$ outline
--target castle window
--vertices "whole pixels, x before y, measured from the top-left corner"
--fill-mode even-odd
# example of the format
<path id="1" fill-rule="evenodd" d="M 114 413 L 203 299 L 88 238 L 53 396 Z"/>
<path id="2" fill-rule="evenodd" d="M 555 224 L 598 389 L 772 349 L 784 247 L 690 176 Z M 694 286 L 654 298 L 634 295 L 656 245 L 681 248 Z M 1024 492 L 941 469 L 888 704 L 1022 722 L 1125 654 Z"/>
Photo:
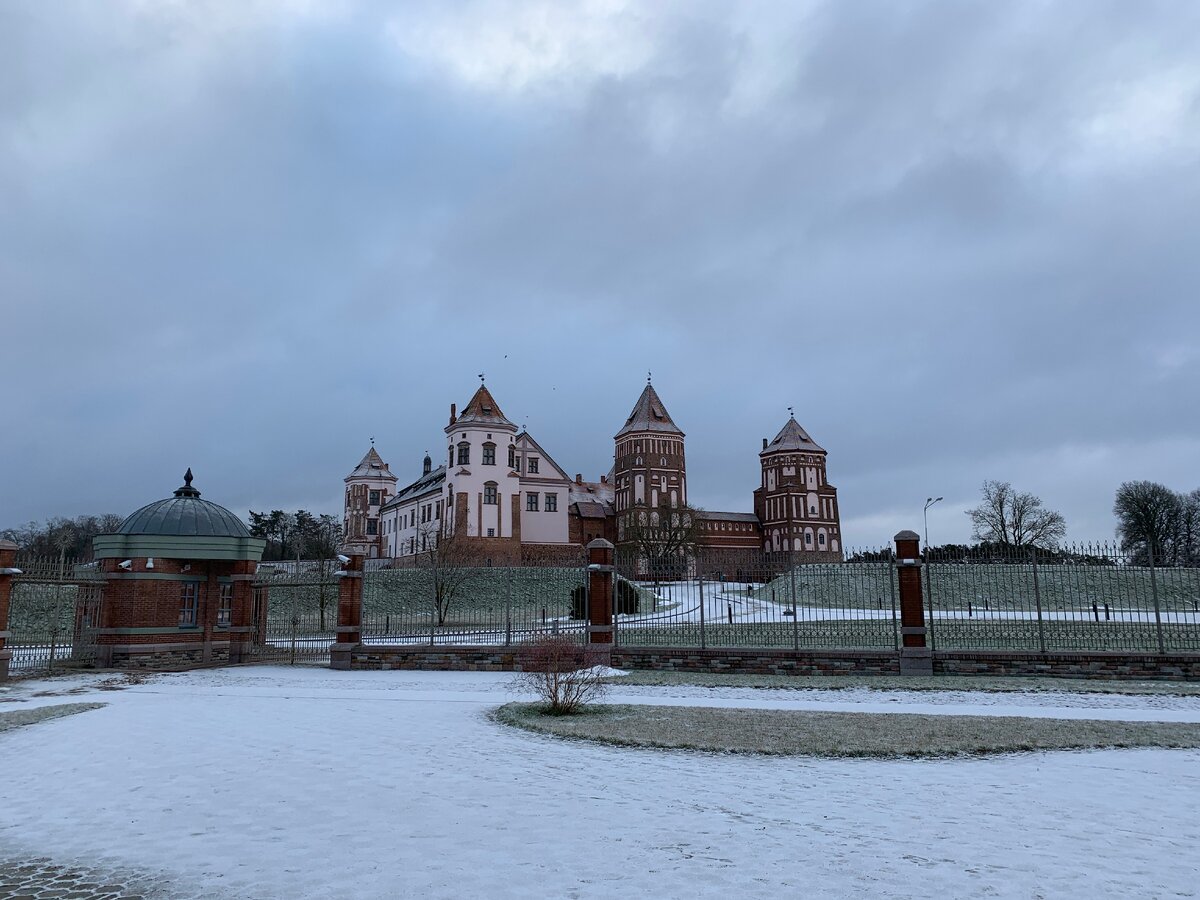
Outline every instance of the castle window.
<path id="1" fill-rule="evenodd" d="M 372 518 L 367 519 L 367 526 L 366 533 L 370 536 L 376 536 L 378 533 L 378 519 Z"/>
<path id="2" fill-rule="evenodd" d="M 538 458 L 534 457 L 530 457 L 527 461 L 527 469 L 529 474 L 537 474 L 539 470 L 538 465 Z"/>
<path id="3" fill-rule="evenodd" d="M 470 446 L 468 442 L 463 442 L 458 444 L 457 463 L 459 465 L 469 465 L 470 450 Z"/>
<path id="4" fill-rule="evenodd" d="M 819 545 L 824 546 L 826 542 L 826 535 L 822 532 L 819 536 Z"/>
<path id="5" fill-rule="evenodd" d="M 484 486 L 484 492 L 483 501 L 485 505 L 497 505 L 497 484 L 494 482 L 487 482 Z"/>
<path id="6" fill-rule="evenodd" d="M 539 507 L 538 496 L 537 492 L 528 492 L 526 495 L 526 511 L 538 511 Z"/>
<path id="7" fill-rule="evenodd" d="M 197 627 L 198 597 L 198 585 L 194 582 L 186 582 L 181 585 L 179 627 Z"/>
<path id="8" fill-rule="evenodd" d="M 224 583 L 220 584 L 219 605 L 217 627 L 228 627 L 231 623 L 232 600 L 233 588 L 232 583 Z"/>
<path id="9" fill-rule="evenodd" d="M 516 463 L 515 446 L 509 446 L 508 451 L 508 465 L 510 469 L 516 469 Z"/>
<path id="10" fill-rule="evenodd" d="M 811 532 L 805 533 L 805 543 L 811 545 L 812 543 L 812 536 Z"/>
<path id="11" fill-rule="evenodd" d="M 378 506 L 380 503 L 380 490 L 371 490 L 369 493 L 369 506 Z"/>
<path id="12" fill-rule="evenodd" d="M 488 528 L 487 531 L 487 537 L 495 537 L 495 529 L 493 528 Z"/>
<path id="13" fill-rule="evenodd" d="M 545 511 L 550 512 L 557 512 L 557 494 L 553 493 L 547 493 L 545 496 Z"/>
<path id="14" fill-rule="evenodd" d="M 496 448 L 494 443 L 484 443 L 482 451 L 482 465 L 496 465 Z"/>

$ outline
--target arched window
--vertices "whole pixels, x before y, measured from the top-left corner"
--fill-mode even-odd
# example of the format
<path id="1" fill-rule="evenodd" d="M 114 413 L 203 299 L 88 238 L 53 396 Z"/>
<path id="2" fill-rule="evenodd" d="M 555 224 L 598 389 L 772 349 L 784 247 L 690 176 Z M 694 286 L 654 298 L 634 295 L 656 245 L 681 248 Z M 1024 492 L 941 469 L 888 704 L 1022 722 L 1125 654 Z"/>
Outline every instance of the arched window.
<path id="1" fill-rule="evenodd" d="M 496 482 L 486 482 L 484 485 L 484 492 L 483 501 L 485 505 L 497 505 L 497 490 L 498 486 Z"/>
<path id="2" fill-rule="evenodd" d="M 496 444 L 489 442 L 483 444 L 482 451 L 482 465 L 496 465 Z"/>
<path id="3" fill-rule="evenodd" d="M 470 444 L 465 441 L 458 443 L 457 464 L 460 465 L 469 465 L 470 449 Z"/>

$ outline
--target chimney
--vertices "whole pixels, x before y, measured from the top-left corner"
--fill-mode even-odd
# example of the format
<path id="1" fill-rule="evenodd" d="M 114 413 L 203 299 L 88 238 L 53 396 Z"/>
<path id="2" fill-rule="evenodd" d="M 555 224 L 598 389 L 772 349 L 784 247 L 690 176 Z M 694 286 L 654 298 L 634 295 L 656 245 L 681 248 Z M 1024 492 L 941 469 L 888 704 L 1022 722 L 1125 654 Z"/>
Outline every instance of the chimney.
<path id="1" fill-rule="evenodd" d="M 762 440 L 762 449 L 765 451 L 768 447 L 768 440 L 765 436 Z"/>
<path id="2" fill-rule="evenodd" d="M 600 481 L 603 485 L 607 483 L 607 476 L 605 475 L 601 475 L 600 477 Z"/>
<path id="3" fill-rule="evenodd" d="M 449 423 L 451 426 L 455 424 L 457 418 L 456 411 L 456 404 L 451 402 L 450 407 L 450 414 Z"/>
<path id="4" fill-rule="evenodd" d="M 582 484 L 582 477 L 581 473 L 577 473 L 575 476 L 575 482 L 578 486 L 578 484 Z"/>

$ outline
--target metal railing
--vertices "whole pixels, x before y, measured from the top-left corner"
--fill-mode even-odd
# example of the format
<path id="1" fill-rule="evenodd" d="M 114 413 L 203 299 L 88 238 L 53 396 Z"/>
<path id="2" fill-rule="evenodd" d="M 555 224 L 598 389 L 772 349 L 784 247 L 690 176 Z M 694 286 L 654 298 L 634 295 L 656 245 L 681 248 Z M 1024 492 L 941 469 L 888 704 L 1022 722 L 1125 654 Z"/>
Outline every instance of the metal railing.
<path id="1" fill-rule="evenodd" d="M 49 674 L 67 668 L 90 664 L 95 657 L 94 630 L 99 626 L 104 580 L 97 567 L 61 555 L 45 557 L 18 557 L 15 566 L 21 572 L 13 578 L 9 612 L 8 635 L 5 648 L 12 653 L 8 671 L 14 676 Z"/>
<path id="2" fill-rule="evenodd" d="M 845 562 L 807 562 L 804 553 L 770 553 L 754 550 L 701 550 L 685 559 L 655 560 L 626 550 L 617 554 L 616 640 L 620 645 L 714 648 L 810 649 L 894 649 L 899 645 L 894 566 L 890 550 L 854 554 Z M 621 578 L 629 582 L 639 592 L 639 607 L 635 613 L 620 608 Z"/>
<path id="3" fill-rule="evenodd" d="M 518 565 L 508 566 L 462 565 L 425 566 L 418 563 L 404 567 L 366 571 L 363 576 L 362 640 L 368 644 L 455 645 L 513 645 L 543 634 L 567 634 L 586 639 L 588 620 L 586 561 L 581 547 L 577 555 L 560 555 L 553 565 Z"/>
<path id="4" fill-rule="evenodd" d="M 1049 652 L 1106 651 L 1163 653 L 1200 651 L 1200 568 L 1159 567 L 1150 556 L 1135 556 L 1108 545 L 1084 545 L 1051 550 L 1011 547 L 972 548 L 969 552 L 934 549 L 926 552 L 924 579 L 927 625 L 930 644 L 935 649 L 993 649 Z"/>

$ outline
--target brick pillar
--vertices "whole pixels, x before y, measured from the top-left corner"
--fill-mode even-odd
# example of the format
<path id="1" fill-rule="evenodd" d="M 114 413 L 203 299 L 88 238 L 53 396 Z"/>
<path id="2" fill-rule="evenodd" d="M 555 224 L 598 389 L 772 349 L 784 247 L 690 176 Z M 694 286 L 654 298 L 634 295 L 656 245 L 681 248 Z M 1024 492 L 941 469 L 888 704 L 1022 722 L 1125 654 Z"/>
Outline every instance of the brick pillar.
<path id="1" fill-rule="evenodd" d="M 256 639 L 253 612 L 253 596 L 257 565 L 255 561 L 240 561 L 235 564 L 232 580 L 232 601 L 230 613 L 229 642 L 229 662 L 238 663 L 250 659 L 253 644 Z"/>
<path id="2" fill-rule="evenodd" d="M 361 644 L 363 569 L 364 556 L 355 552 L 337 574 L 339 578 L 337 641 L 331 648 L 331 669 L 347 670 L 351 668 L 353 651 Z"/>
<path id="3" fill-rule="evenodd" d="M 613 544 L 602 538 L 596 538 L 587 545 L 589 585 L 588 589 L 589 607 L 589 643 L 611 645 L 613 641 L 613 553 L 614 549 Z"/>
<path id="4" fill-rule="evenodd" d="M 9 613 L 13 578 L 18 571 L 15 567 L 15 558 L 18 547 L 14 542 L 0 539 L 0 683 L 8 678 L 12 652 L 5 647 L 8 636 Z"/>
<path id="5" fill-rule="evenodd" d="M 927 646 L 922 593 L 921 573 L 922 561 L 918 534 L 908 529 L 895 535 L 896 560 L 898 569 L 898 580 L 901 630 L 900 671 L 901 675 L 933 675 L 932 656 Z"/>

